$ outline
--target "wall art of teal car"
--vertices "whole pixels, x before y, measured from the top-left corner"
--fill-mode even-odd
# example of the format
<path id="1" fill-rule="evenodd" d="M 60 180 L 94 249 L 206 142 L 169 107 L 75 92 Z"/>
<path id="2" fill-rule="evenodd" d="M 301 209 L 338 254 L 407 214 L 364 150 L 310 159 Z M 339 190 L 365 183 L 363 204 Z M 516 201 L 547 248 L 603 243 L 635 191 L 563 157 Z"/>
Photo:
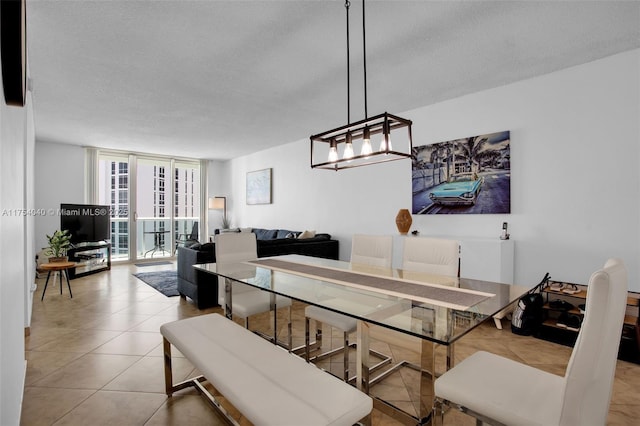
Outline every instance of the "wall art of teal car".
<path id="1" fill-rule="evenodd" d="M 479 193 L 483 182 L 483 178 L 479 178 L 475 173 L 461 173 L 450 176 L 447 182 L 435 188 L 429 195 L 430 198 L 434 204 L 445 205 L 475 205 Z"/>

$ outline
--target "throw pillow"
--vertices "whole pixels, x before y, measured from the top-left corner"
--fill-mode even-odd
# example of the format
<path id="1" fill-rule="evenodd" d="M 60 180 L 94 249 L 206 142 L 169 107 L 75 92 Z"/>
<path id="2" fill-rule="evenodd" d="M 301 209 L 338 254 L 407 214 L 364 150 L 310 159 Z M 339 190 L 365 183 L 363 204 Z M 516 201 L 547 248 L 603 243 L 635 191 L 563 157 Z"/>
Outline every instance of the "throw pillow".
<path id="1" fill-rule="evenodd" d="M 301 233 L 298 237 L 298 239 L 306 239 L 315 237 L 315 230 L 311 231 L 305 230 L 305 231 Z"/>
<path id="2" fill-rule="evenodd" d="M 248 233 L 252 232 L 252 228 L 248 227 L 249 228 L 240 228 L 240 232 L 243 233 Z"/>

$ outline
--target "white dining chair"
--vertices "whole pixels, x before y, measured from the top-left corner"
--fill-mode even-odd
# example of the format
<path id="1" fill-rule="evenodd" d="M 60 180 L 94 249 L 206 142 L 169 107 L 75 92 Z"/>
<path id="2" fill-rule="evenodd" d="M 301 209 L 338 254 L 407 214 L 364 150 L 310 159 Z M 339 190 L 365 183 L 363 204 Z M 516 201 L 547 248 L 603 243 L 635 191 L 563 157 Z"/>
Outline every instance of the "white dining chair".
<path id="1" fill-rule="evenodd" d="M 604 425 L 607 419 L 627 298 L 627 272 L 622 260 L 610 258 L 602 268 L 591 275 L 588 286 L 585 315 L 564 376 L 560 376 L 496 355 L 481 351 L 475 353 L 435 380 L 435 394 L 434 415 L 437 422 L 444 422 L 444 405 L 453 406 L 483 422 L 508 425 Z"/>
<path id="2" fill-rule="evenodd" d="M 402 263 L 402 269 L 408 271 L 424 272 L 430 274 L 452 277 L 457 277 L 459 274 L 459 259 L 460 245 L 457 240 L 437 238 L 413 237 L 408 237 L 404 239 Z"/>
<path id="3" fill-rule="evenodd" d="M 215 244 L 216 265 L 234 263 L 257 259 L 257 242 L 255 233 L 223 233 L 217 236 Z M 271 294 L 256 288 L 236 282 L 232 282 L 232 314 L 244 319 L 244 327 L 249 329 L 249 317 L 255 315 L 271 311 Z M 276 308 L 288 308 L 288 349 L 291 349 L 292 334 L 291 329 L 291 299 L 281 296 L 276 296 L 275 300 Z M 274 331 L 273 342 L 277 343 L 277 312 L 274 311 Z M 224 277 L 219 277 L 219 286 L 226 286 Z"/>
<path id="4" fill-rule="evenodd" d="M 392 263 L 392 254 L 393 238 L 389 235 L 373 235 L 355 234 L 352 238 L 352 244 L 350 262 L 356 264 L 390 268 Z"/>
<path id="5" fill-rule="evenodd" d="M 306 306 L 305 311 L 305 358 L 308 363 L 311 359 L 310 352 L 312 346 L 320 348 L 322 344 L 322 323 L 343 332 L 343 346 L 317 356 L 312 359 L 318 361 L 343 351 L 343 381 L 349 381 L 349 335 L 357 330 L 357 319 L 316 306 Z M 384 236 L 356 234 L 352 239 L 351 261 L 352 265 L 363 265 L 390 268 L 392 261 L 392 247 L 393 241 L 391 236 Z M 391 359 L 385 355 L 371 350 L 374 355 L 383 360 L 376 367 L 390 363 Z M 310 320 L 314 320 L 316 325 L 315 342 L 310 343 Z"/>
<path id="6" fill-rule="evenodd" d="M 401 269 L 403 273 L 403 278 L 412 280 L 412 272 L 417 274 L 420 278 L 412 281 L 419 282 L 423 279 L 425 274 L 434 276 L 429 280 L 436 284 L 449 285 L 455 283 L 459 275 L 460 243 L 456 240 L 450 239 L 423 237 L 404 237 Z M 370 338 L 380 341 L 418 353 L 422 350 L 422 340 L 418 337 L 392 332 L 380 326 L 372 325 L 369 329 Z M 404 366 L 419 370 L 421 367 L 407 360 L 400 360 L 390 369 L 370 380 L 371 385 L 379 383 Z M 410 322 L 414 320 L 408 315 L 397 315 L 387 319 L 388 324 L 396 324 L 399 328 L 406 329 L 412 328 Z M 437 316 L 441 313 L 446 314 L 446 310 L 433 311 L 435 327 L 446 327 L 448 322 L 445 318 L 439 320 Z M 452 345 L 447 345 L 446 368 L 450 368 L 453 363 L 454 350 Z"/>

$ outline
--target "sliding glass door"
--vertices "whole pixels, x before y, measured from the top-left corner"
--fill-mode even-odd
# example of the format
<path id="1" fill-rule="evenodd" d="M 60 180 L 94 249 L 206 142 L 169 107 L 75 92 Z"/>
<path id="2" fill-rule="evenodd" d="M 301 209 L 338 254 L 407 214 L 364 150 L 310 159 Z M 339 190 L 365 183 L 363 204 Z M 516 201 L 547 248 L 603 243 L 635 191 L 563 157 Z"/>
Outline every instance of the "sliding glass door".
<path id="1" fill-rule="evenodd" d="M 100 153 L 98 157 L 98 203 L 111 205 L 111 227 L 113 256 L 113 260 L 165 258 L 175 255 L 176 244 L 199 238 L 201 209 L 200 203 L 201 179 L 200 165 L 198 161 L 178 160 L 129 154 L 109 153 Z"/>
<path id="2" fill-rule="evenodd" d="M 135 213 L 137 243 L 136 248 L 136 259 L 167 257 L 172 255 L 173 236 L 171 231 L 172 207 L 171 187 L 172 187 L 171 161 L 167 160 L 144 158 L 138 158 L 136 166 L 136 202 Z"/>

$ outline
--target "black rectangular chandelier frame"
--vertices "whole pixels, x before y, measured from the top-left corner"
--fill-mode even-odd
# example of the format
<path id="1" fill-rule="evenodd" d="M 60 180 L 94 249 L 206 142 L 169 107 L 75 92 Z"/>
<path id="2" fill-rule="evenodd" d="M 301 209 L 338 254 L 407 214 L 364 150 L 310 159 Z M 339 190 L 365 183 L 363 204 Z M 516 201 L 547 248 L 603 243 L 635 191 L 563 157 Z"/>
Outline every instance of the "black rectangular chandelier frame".
<path id="1" fill-rule="evenodd" d="M 358 167 L 373 164 L 398 160 L 412 157 L 413 148 L 411 127 L 412 121 L 386 112 L 385 113 L 339 127 L 310 137 L 311 168 L 338 170 Z M 350 140 L 352 143 L 358 140 L 363 140 L 366 133 L 370 136 L 379 135 L 387 141 L 393 140 L 392 133 L 398 134 L 401 129 L 406 129 L 408 144 L 401 150 L 394 150 L 389 142 L 385 144 L 385 149 L 379 150 L 373 149 L 371 153 L 355 155 L 349 158 L 340 158 L 333 161 L 327 160 L 326 149 L 321 148 L 321 152 L 316 152 L 317 145 L 325 144 L 330 148 L 332 144 L 336 148 Z"/>

